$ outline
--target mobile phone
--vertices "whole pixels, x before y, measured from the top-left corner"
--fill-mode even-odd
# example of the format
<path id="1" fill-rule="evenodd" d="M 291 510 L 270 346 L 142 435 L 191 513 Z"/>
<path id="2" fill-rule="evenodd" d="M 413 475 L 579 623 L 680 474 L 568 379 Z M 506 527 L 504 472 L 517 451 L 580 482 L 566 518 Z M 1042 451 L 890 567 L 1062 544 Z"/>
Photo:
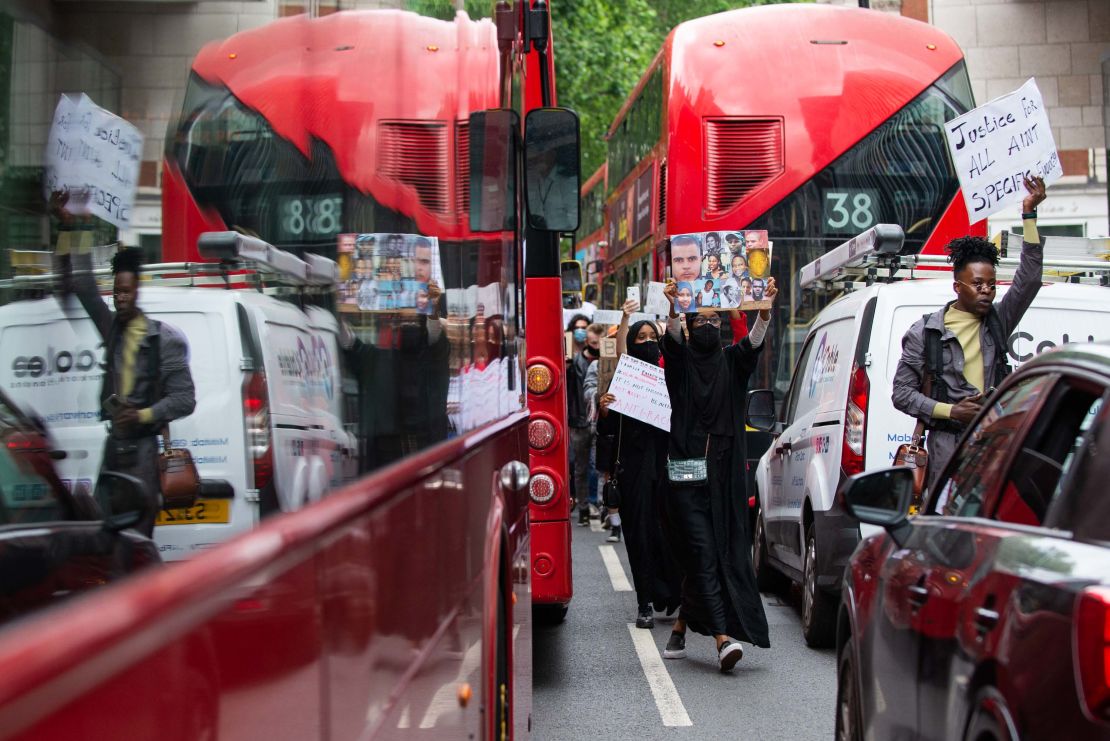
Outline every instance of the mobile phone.
<path id="1" fill-rule="evenodd" d="M 638 303 L 640 303 L 640 287 L 637 285 L 627 286 L 627 293 L 626 298 L 629 300 L 634 300 Z"/>
<path id="2" fill-rule="evenodd" d="M 125 405 L 117 394 L 112 394 L 105 399 L 102 405 L 104 411 L 108 413 L 109 416 L 113 417 L 124 409 Z"/>

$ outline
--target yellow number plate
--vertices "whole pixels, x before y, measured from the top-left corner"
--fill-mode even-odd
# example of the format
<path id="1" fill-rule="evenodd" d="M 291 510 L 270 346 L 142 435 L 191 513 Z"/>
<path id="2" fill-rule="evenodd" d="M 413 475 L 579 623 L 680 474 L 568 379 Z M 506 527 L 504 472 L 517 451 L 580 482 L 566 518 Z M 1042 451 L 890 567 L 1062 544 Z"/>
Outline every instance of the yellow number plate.
<path id="1" fill-rule="evenodd" d="M 215 499 L 213 500 L 198 500 L 196 504 L 190 508 L 167 510 L 160 510 L 155 525 L 162 526 L 196 524 L 225 524 L 230 522 L 230 506 L 231 500 L 223 499 Z"/>

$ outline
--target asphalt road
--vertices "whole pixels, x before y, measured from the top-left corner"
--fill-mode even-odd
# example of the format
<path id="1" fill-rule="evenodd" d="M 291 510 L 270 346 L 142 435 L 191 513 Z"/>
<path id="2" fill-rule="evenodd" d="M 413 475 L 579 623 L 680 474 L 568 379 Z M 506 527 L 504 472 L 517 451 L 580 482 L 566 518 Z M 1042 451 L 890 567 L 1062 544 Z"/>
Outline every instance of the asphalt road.
<path id="1" fill-rule="evenodd" d="M 664 661 L 661 656 L 673 623 L 658 616 L 653 631 L 635 628 L 636 600 L 630 588 L 631 575 L 623 543 L 613 546 L 605 542 L 607 532 L 575 527 L 573 547 L 575 594 L 566 622 L 556 626 L 536 625 L 533 637 L 533 737 L 541 740 L 606 741 L 620 739 L 829 739 L 833 737 L 836 684 L 835 651 L 807 649 L 802 638 L 797 590 L 784 595 L 763 595 L 773 647 L 764 650 L 745 643 L 745 656 L 729 676 L 718 672 L 713 639 L 689 632 L 686 659 Z"/>

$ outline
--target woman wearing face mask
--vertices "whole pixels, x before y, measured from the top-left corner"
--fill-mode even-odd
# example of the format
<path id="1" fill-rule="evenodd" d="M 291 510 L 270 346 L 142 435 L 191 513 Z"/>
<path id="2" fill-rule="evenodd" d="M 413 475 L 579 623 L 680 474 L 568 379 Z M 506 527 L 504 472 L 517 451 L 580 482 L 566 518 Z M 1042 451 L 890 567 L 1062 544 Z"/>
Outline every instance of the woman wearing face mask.
<path id="1" fill-rule="evenodd" d="M 669 460 L 706 459 L 706 479 L 688 484 L 669 482 L 665 498 L 674 552 L 679 557 L 684 574 L 681 611 L 663 655 L 669 659 L 684 658 L 686 628 L 716 638 L 719 670 L 729 672 L 744 654 L 739 640 L 769 648 L 768 628 L 751 561 L 751 545 L 748 524 L 744 437 L 744 412 L 748 380 L 755 367 L 770 318 L 770 310 L 762 310 L 746 338 L 722 350 L 719 315 L 703 313 L 688 316 L 689 342 L 683 335 L 677 314 L 672 310 L 661 346 L 672 411 L 668 451 Z M 768 282 L 765 298 L 773 299 L 777 292 L 773 279 Z M 664 291 L 672 297 L 677 290 L 670 281 Z"/>
<path id="2" fill-rule="evenodd" d="M 590 361 L 596 356 L 587 356 L 589 318 L 577 313 L 568 324 L 567 331 L 572 333 L 572 345 L 573 353 L 567 362 L 566 386 L 567 392 L 567 419 L 570 448 L 570 470 L 574 487 L 574 495 L 579 504 L 579 526 L 589 526 L 588 484 L 589 460 L 592 444 L 592 435 L 588 410 L 584 402 L 583 385 Z"/>
<path id="3" fill-rule="evenodd" d="M 608 409 L 617 399 L 611 392 L 600 396 L 598 428 L 599 441 L 603 436 L 615 441 L 605 453 L 599 445 L 598 469 L 616 478 L 619 495 L 619 512 L 609 501 L 613 533 L 608 540 L 618 540 L 623 532 L 638 603 L 637 628 L 654 628 L 653 608 L 671 615 L 679 605 L 681 587 L 680 570 L 669 550 L 661 529 L 661 513 L 668 435 L 666 431 Z M 618 330 L 618 353 L 626 352 L 635 359 L 658 366 L 661 358 L 658 331 L 653 321 L 640 321 L 628 327 L 629 315 L 639 308 L 634 300 L 625 304 L 621 326 Z"/>

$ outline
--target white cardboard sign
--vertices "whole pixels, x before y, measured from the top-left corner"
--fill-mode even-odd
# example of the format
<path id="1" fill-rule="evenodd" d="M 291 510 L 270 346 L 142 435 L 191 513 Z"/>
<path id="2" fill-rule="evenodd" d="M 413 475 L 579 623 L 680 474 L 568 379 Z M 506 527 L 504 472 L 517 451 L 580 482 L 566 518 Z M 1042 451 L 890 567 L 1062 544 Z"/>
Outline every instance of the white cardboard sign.
<path id="1" fill-rule="evenodd" d="M 1022 180 L 1026 174 L 1042 176 L 1046 185 L 1059 179 L 1063 174 L 1043 99 L 1034 79 L 1030 79 L 1015 92 L 995 99 L 944 124 L 949 148 L 962 188 L 971 223 L 975 223 L 1007 207 L 1021 203 L 1027 193 Z"/>
<path id="2" fill-rule="evenodd" d="M 661 282 L 649 282 L 647 292 L 647 301 L 644 307 L 645 312 L 659 316 L 665 316 L 669 315 L 671 305 L 664 292 L 665 284 Z"/>
<path id="3" fill-rule="evenodd" d="M 72 194 L 88 192 L 87 206 L 81 198 L 72 196 L 66 209 L 74 213 L 90 213 L 119 227 L 125 227 L 130 221 L 139 175 L 143 146 L 143 136 L 137 128 L 125 120 L 98 106 L 85 93 L 78 96 L 62 95 L 56 108 L 45 152 L 44 195 L 48 199 L 53 191 L 68 191 Z"/>
<path id="4" fill-rule="evenodd" d="M 609 408 L 620 413 L 669 432 L 670 427 L 671 409 L 669 397 L 662 368 L 624 354 L 620 358 L 608 391 L 616 398 Z"/>

